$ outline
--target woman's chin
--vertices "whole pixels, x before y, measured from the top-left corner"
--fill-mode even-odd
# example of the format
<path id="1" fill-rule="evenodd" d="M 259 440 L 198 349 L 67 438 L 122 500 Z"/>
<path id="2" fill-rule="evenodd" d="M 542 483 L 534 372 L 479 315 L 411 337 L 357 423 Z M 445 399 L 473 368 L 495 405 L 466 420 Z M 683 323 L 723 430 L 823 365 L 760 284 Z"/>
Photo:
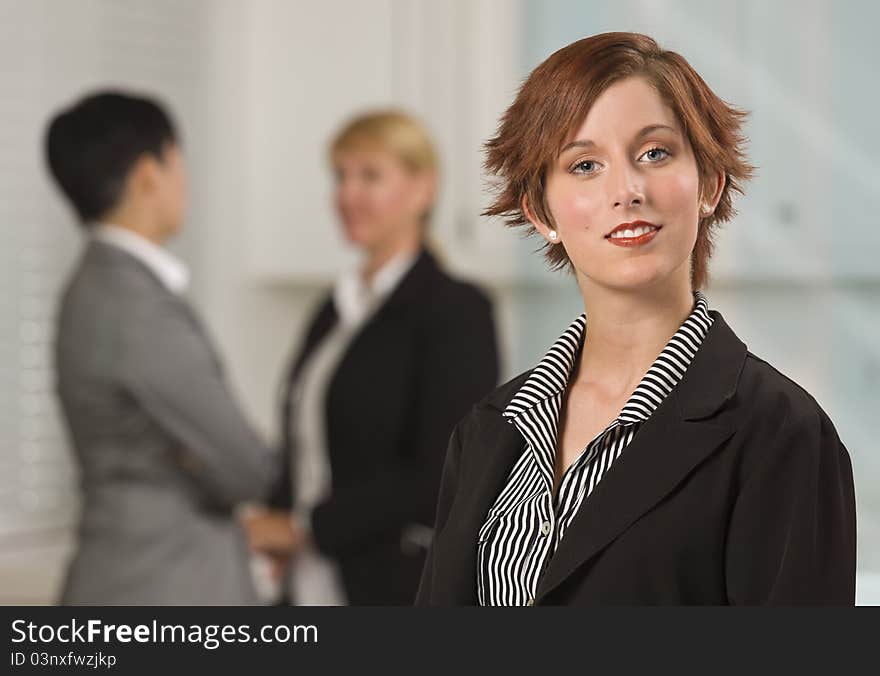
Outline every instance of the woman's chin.
<path id="1" fill-rule="evenodd" d="M 624 265 L 597 275 L 590 275 L 589 279 L 601 286 L 619 292 L 637 292 L 652 289 L 672 283 L 677 276 L 674 270 L 670 270 L 669 266 L 659 265 L 650 261 L 644 260 L 642 261 L 631 261 Z"/>
<path id="2" fill-rule="evenodd" d="M 347 243 L 358 248 L 369 248 L 372 239 L 366 231 L 362 228 L 345 226 L 343 229 L 343 235 Z"/>

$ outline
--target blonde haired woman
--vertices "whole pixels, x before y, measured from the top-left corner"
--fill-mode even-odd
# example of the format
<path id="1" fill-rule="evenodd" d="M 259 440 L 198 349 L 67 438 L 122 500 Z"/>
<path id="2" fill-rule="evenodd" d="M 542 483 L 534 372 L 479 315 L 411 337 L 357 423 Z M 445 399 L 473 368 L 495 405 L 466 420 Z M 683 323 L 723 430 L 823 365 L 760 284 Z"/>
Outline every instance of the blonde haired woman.
<path id="1" fill-rule="evenodd" d="M 438 179 L 436 151 L 421 123 L 398 111 L 381 111 L 358 116 L 342 128 L 330 145 L 330 161 L 336 180 L 335 205 L 347 240 L 364 253 L 361 268 L 341 277 L 310 323 L 284 385 L 282 448 L 290 464 L 268 510 L 247 520 L 252 547 L 290 564 L 290 601 L 310 605 L 407 605 L 414 599 L 428 541 L 447 440 L 456 421 L 497 383 L 497 353 L 490 303 L 475 287 L 448 277 L 426 247 L 426 237 Z"/>

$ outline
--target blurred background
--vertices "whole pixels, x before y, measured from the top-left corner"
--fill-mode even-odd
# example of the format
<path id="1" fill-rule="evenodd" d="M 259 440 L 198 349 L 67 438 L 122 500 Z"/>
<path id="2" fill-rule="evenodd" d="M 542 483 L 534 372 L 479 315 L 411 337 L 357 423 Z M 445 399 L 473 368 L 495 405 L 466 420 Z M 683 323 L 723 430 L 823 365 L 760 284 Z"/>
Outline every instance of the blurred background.
<path id="1" fill-rule="evenodd" d="M 524 75 L 548 55 L 576 38 L 609 30 L 643 31 L 686 57 L 721 97 L 752 112 L 747 131 L 758 174 L 719 240 L 708 297 L 753 351 L 805 386 L 828 412 L 853 458 L 858 508 L 858 603 L 880 605 L 880 457 L 873 417 L 880 411 L 880 227 L 870 205 L 880 193 L 880 137 L 876 131 L 879 4 L 865 0 L 739 0 L 443 0 L 0 0 L 0 564 L 0 603 L 52 603 L 73 541 L 77 512 L 76 474 L 54 396 L 50 354 L 56 298 L 83 242 L 73 216 L 51 185 L 42 158 L 42 137 L 49 114 L 96 87 L 116 86 L 157 96 L 170 108 L 180 129 L 193 184 L 187 228 L 171 248 L 191 266 L 191 295 L 217 340 L 243 407 L 269 440 L 277 435 L 277 385 L 309 310 L 353 256 L 343 248 L 330 202 L 332 177 L 326 163 L 325 142 L 345 119 L 364 108 L 396 104 L 425 119 L 441 149 L 443 182 L 432 229 L 440 256 L 452 271 L 480 282 L 494 298 L 503 351 L 502 380 L 530 367 L 582 307 L 573 279 L 547 271 L 534 251 L 538 245 L 477 216 L 487 202 L 479 152 Z"/>

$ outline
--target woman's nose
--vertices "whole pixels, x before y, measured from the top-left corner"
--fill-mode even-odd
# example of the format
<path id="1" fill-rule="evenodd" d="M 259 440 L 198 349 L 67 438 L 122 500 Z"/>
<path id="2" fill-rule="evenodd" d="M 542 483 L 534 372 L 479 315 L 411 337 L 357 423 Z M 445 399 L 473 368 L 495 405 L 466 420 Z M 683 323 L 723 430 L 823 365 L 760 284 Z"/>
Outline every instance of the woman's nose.
<path id="1" fill-rule="evenodd" d="M 644 189 L 642 182 L 637 172 L 627 166 L 611 172 L 612 189 L 611 196 L 612 205 L 614 209 L 627 208 L 643 205 L 645 200 Z"/>

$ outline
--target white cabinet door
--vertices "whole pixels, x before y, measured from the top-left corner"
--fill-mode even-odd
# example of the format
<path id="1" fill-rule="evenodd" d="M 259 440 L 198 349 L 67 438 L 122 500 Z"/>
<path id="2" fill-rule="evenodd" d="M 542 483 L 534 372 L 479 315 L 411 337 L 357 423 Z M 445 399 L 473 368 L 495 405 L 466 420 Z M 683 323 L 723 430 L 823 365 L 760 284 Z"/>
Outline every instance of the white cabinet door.
<path id="1" fill-rule="evenodd" d="M 348 261 L 331 204 L 331 173 L 327 162 L 326 145 L 336 128 L 354 111 L 388 104 L 393 99 L 392 34 L 392 1 L 388 0 L 355 3 L 342 0 L 302 3 L 283 0 L 259 0 L 246 5 L 244 90 L 245 223 L 249 270 L 260 279 L 325 281 Z"/>

